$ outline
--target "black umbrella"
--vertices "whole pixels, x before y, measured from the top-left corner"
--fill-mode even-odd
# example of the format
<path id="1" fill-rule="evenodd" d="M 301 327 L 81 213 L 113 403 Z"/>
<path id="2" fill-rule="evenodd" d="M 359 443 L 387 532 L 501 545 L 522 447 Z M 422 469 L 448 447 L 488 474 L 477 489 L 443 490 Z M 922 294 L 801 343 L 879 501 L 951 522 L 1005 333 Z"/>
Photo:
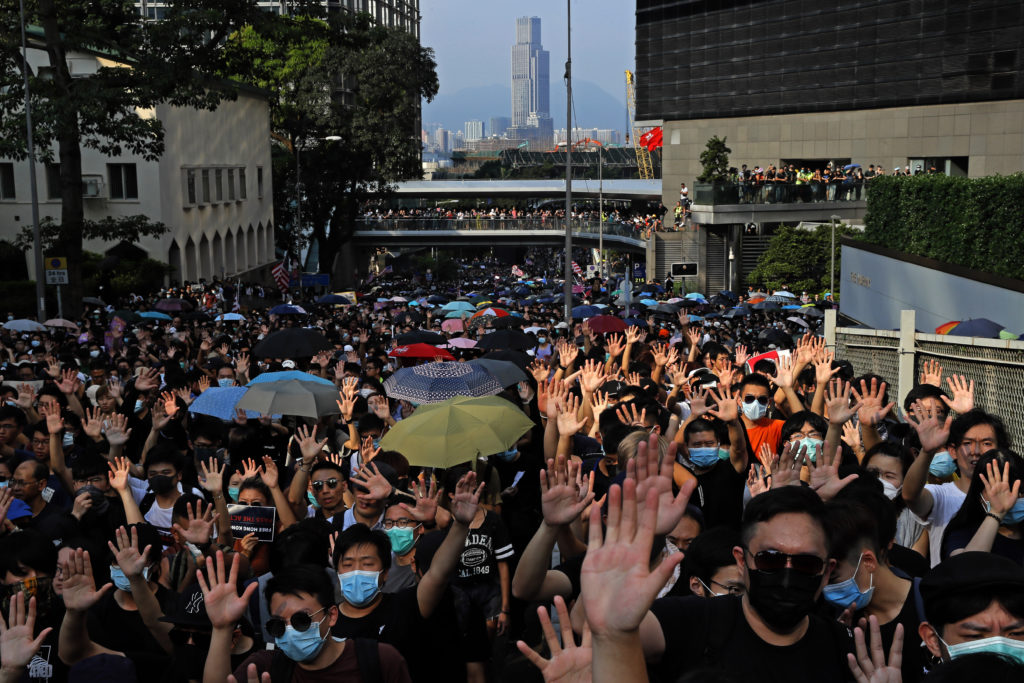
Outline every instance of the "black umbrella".
<path id="1" fill-rule="evenodd" d="M 438 295 L 431 295 L 426 298 L 427 303 L 436 304 L 444 304 L 448 302 L 448 298 Z"/>
<path id="2" fill-rule="evenodd" d="M 406 311 L 398 314 L 393 319 L 395 324 L 400 325 L 405 325 L 407 324 L 414 325 L 422 323 L 424 319 L 422 315 L 414 311 Z"/>
<path id="3" fill-rule="evenodd" d="M 505 350 L 499 350 L 487 353 L 483 358 L 496 360 L 507 361 L 513 363 L 525 372 L 533 359 L 529 356 L 521 351 Z"/>
<path id="4" fill-rule="evenodd" d="M 758 335 L 758 340 L 765 345 L 774 345 L 777 347 L 787 347 L 791 346 L 792 342 L 791 336 L 780 330 L 774 329 L 764 329 Z"/>
<path id="5" fill-rule="evenodd" d="M 524 320 L 518 316 L 511 315 L 505 317 L 497 318 L 493 321 L 491 326 L 495 329 L 508 329 L 513 328 L 518 329 L 522 327 L 524 323 Z"/>
<path id="6" fill-rule="evenodd" d="M 674 304 L 662 303 L 650 308 L 649 310 L 659 313 L 667 314 L 671 316 L 677 314 L 679 310 L 679 306 Z"/>
<path id="7" fill-rule="evenodd" d="M 332 345 L 320 331 L 306 328 L 286 328 L 270 334 L 256 345 L 253 350 L 253 355 L 257 357 L 270 358 L 299 358 L 312 357 L 321 351 L 331 349 Z"/>
<path id="8" fill-rule="evenodd" d="M 434 332 L 423 330 L 415 330 L 410 332 L 401 334 L 397 338 L 398 345 L 405 345 L 417 343 L 423 343 L 433 345 L 445 344 L 447 340 L 441 335 Z"/>
<path id="9" fill-rule="evenodd" d="M 528 379 L 526 372 L 513 362 L 500 360 L 489 357 L 471 360 L 467 364 L 480 367 L 495 378 L 504 387 L 508 387 Z"/>
<path id="10" fill-rule="evenodd" d="M 82 300 L 83 303 L 91 305 L 102 306 L 107 305 L 101 299 L 94 297 L 84 297 Z"/>
<path id="11" fill-rule="evenodd" d="M 715 306 L 733 306 L 734 301 L 722 295 L 715 295 L 708 300 L 708 303 Z"/>
<path id="12" fill-rule="evenodd" d="M 782 309 L 779 303 L 772 301 L 768 301 L 766 300 L 752 305 L 752 310 L 767 311 L 777 311 Z"/>
<path id="13" fill-rule="evenodd" d="M 537 344 L 536 339 L 531 335 L 515 330 L 507 329 L 503 329 L 484 336 L 479 340 L 476 348 L 487 350 L 505 349 L 518 350 L 522 350 L 534 348 Z"/>
<path id="14" fill-rule="evenodd" d="M 806 307 L 797 312 L 807 317 L 818 318 L 824 318 L 824 313 L 822 310 L 815 307 Z"/>

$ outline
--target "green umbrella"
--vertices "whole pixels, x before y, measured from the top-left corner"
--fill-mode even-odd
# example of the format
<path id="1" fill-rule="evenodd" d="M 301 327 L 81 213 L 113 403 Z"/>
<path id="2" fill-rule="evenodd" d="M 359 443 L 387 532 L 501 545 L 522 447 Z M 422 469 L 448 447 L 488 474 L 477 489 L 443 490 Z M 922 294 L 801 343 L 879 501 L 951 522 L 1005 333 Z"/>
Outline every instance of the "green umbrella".
<path id="1" fill-rule="evenodd" d="M 459 396 L 443 402 L 419 406 L 412 416 L 397 423 L 381 440 L 381 449 L 398 451 L 406 457 L 411 465 L 446 468 L 470 461 L 475 461 L 477 457 L 506 451 L 535 424 L 518 408 L 505 399 L 495 396 L 476 398 Z"/>
<path id="2" fill-rule="evenodd" d="M 290 379 L 278 381 L 252 384 L 234 407 L 241 409 L 253 410 L 265 415 L 278 414 L 311 417 L 316 418 L 327 415 L 340 414 L 337 402 L 340 394 L 335 386 L 314 382 Z"/>

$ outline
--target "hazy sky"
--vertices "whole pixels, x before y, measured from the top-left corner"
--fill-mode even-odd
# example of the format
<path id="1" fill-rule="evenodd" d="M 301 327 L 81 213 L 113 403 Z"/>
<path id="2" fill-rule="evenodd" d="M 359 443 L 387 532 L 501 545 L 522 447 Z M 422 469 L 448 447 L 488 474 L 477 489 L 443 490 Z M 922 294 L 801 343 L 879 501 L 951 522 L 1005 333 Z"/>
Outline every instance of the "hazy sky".
<path id="1" fill-rule="evenodd" d="M 539 16 L 542 20 L 542 45 L 550 54 L 550 78 L 552 90 L 563 86 L 564 65 L 566 58 L 566 1 L 555 0 L 421 0 L 421 43 L 435 49 L 441 95 L 452 93 L 466 87 L 499 83 L 508 85 L 510 77 L 510 49 L 515 40 L 515 19 L 519 16 Z M 610 94 L 624 102 L 624 71 L 635 67 L 635 3 L 631 0 L 572 0 L 572 48 L 573 78 L 595 82 Z"/>

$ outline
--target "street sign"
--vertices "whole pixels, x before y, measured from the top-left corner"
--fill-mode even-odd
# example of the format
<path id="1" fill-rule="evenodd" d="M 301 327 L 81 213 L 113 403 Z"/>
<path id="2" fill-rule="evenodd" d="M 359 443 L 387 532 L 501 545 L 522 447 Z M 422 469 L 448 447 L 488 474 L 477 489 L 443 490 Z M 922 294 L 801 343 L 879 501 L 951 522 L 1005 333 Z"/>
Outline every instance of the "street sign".
<path id="1" fill-rule="evenodd" d="M 45 281 L 47 285 L 64 285 L 68 284 L 67 259 L 63 257 L 46 257 L 45 262 Z"/>
<path id="2" fill-rule="evenodd" d="M 684 262 L 682 263 L 675 263 L 671 265 L 671 276 L 696 276 L 698 273 L 698 263 L 694 262 Z"/>

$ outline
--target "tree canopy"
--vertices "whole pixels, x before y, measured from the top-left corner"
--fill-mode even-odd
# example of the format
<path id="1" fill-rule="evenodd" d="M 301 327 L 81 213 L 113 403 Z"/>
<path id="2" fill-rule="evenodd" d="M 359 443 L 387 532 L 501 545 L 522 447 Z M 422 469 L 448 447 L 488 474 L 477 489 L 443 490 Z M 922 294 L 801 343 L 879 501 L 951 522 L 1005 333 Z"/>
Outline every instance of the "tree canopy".
<path id="1" fill-rule="evenodd" d="M 772 290 L 787 288 L 791 291 L 826 292 L 830 285 L 831 249 L 831 224 L 818 224 L 812 231 L 789 226 L 781 226 L 771 238 L 768 248 L 759 258 L 757 265 L 747 278 L 748 282 L 766 287 Z M 845 224 L 836 224 L 835 263 L 837 289 L 841 279 L 840 256 L 840 235 L 860 235 L 858 231 Z"/>

